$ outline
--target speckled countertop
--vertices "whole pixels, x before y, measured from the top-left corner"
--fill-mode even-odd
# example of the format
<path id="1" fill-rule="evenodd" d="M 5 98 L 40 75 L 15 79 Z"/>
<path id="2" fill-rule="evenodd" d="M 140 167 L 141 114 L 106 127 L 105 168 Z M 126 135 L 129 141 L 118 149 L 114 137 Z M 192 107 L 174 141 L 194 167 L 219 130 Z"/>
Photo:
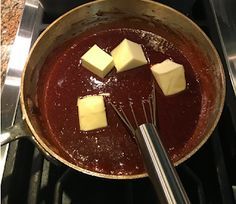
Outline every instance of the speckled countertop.
<path id="1" fill-rule="evenodd" d="M 1 84 L 2 86 L 4 80 L 7 67 L 9 60 L 9 56 L 13 42 L 14 42 L 15 37 L 23 11 L 24 5 L 25 0 L 2 0 L 1 3 Z"/>

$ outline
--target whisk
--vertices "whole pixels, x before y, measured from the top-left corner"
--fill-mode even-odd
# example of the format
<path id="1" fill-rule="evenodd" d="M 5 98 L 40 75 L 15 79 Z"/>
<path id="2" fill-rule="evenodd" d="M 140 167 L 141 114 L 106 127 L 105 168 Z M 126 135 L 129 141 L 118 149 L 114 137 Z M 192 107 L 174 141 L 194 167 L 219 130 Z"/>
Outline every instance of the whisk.
<path id="1" fill-rule="evenodd" d="M 158 133 L 156 129 L 156 92 L 154 83 L 153 82 L 151 94 L 147 100 L 141 100 L 142 108 L 143 113 L 145 117 L 145 123 L 140 125 L 138 123 L 138 119 L 136 116 L 133 104 L 129 101 L 129 105 L 131 113 L 127 114 L 121 106 L 115 106 L 110 100 L 110 104 L 114 110 L 130 131 L 136 140 L 145 162 L 146 169 L 159 199 L 161 203 L 180 204 L 185 204 L 190 202 L 175 169 L 170 161 L 161 141 Z M 128 117 L 128 115 L 132 117 L 134 121 L 135 125 L 130 122 L 131 121 Z"/>

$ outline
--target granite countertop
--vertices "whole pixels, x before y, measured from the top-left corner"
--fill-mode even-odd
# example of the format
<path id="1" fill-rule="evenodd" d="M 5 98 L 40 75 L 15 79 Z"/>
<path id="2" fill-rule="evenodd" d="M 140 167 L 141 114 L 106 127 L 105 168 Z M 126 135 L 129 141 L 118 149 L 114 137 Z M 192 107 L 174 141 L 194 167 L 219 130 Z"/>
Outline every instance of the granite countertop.
<path id="1" fill-rule="evenodd" d="M 3 84 L 9 59 L 9 55 L 11 50 L 12 45 L 14 41 L 21 17 L 23 12 L 24 4 L 25 0 L 2 0 L 1 3 L 1 85 Z"/>

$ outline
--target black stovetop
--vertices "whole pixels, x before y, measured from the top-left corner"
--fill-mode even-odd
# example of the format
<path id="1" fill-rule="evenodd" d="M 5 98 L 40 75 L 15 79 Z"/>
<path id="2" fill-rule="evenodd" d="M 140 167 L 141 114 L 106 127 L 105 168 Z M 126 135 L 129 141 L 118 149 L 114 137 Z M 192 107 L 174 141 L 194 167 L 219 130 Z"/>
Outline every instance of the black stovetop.
<path id="1" fill-rule="evenodd" d="M 2 203 L 28 203 L 32 204 L 41 203 L 61 203 L 65 204 L 70 203 L 88 204 L 92 203 L 103 204 L 109 203 L 120 204 L 156 203 L 157 199 L 148 178 L 133 180 L 108 180 L 90 176 L 77 172 L 62 165 L 58 166 L 46 160 L 40 152 L 27 140 L 11 142 L 10 146 L 2 183 Z M 178 172 L 189 197 L 192 203 L 208 203 L 217 204 L 224 203 L 231 204 L 235 203 L 233 193 L 232 186 L 236 186 L 236 127 L 233 119 L 236 115 L 231 108 L 233 105 L 231 99 L 234 95 L 228 77 L 228 73 L 225 69 L 227 81 L 227 96 L 223 112 L 220 120 L 213 134 L 203 147 L 188 160 L 176 168 Z M 211 39 L 215 45 L 222 59 L 223 64 L 225 64 L 211 9 L 208 1 L 200 0 L 189 0 L 181 2 L 163 0 L 162 2 L 171 6 L 182 12 L 198 24 Z M 43 24 L 52 22 L 55 19 L 48 14 L 44 14 L 42 22 Z M 20 109 L 18 109 L 18 119 L 21 117 Z"/>

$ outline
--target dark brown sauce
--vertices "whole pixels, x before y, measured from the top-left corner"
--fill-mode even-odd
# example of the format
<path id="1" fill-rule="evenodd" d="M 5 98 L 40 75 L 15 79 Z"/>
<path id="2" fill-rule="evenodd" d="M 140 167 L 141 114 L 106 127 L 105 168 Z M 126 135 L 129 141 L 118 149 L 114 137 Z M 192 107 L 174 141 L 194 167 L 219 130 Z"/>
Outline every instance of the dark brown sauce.
<path id="1" fill-rule="evenodd" d="M 157 96 L 158 122 L 158 127 L 161 138 L 173 161 L 180 160 L 178 154 L 192 136 L 196 126 L 201 108 L 201 93 L 199 83 L 188 60 L 173 45 L 162 38 L 152 33 L 136 29 L 116 29 L 107 29 L 85 37 L 77 37 L 65 43 L 54 51 L 47 59 L 42 69 L 38 85 L 39 107 L 41 114 L 42 123 L 46 133 L 44 136 L 50 138 L 61 151 L 65 154 L 67 159 L 74 164 L 86 169 L 107 174 L 122 175 L 132 175 L 145 172 L 143 162 L 137 146 L 134 140 L 124 125 L 107 102 L 109 98 L 114 103 L 123 105 L 126 112 L 129 111 L 128 102 L 131 101 L 134 103 L 135 111 L 140 123 L 144 122 L 144 117 L 140 103 L 142 99 L 147 99 L 150 94 L 152 89 L 153 77 L 150 70 L 151 65 L 162 61 L 168 58 L 172 59 L 176 62 L 184 65 L 187 84 L 187 89 L 179 94 L 167 97 L 164 96 L 156 83 Z M 117 74 L 114 68 L 103 80 L 86 69 L 82 67 L 80 58 L 90 47 L 96 44 L 109 53 L 115 47 L 125 38 L 141 44 L 142 44 L 149 64 L 135 69 Z M 109 93 L 110 97 L 105 97 L 107 118 L 109 124 L 107 128 L 86 132 L 80 131 L 77 109 L 77 97 L 94 94 Z"/>

